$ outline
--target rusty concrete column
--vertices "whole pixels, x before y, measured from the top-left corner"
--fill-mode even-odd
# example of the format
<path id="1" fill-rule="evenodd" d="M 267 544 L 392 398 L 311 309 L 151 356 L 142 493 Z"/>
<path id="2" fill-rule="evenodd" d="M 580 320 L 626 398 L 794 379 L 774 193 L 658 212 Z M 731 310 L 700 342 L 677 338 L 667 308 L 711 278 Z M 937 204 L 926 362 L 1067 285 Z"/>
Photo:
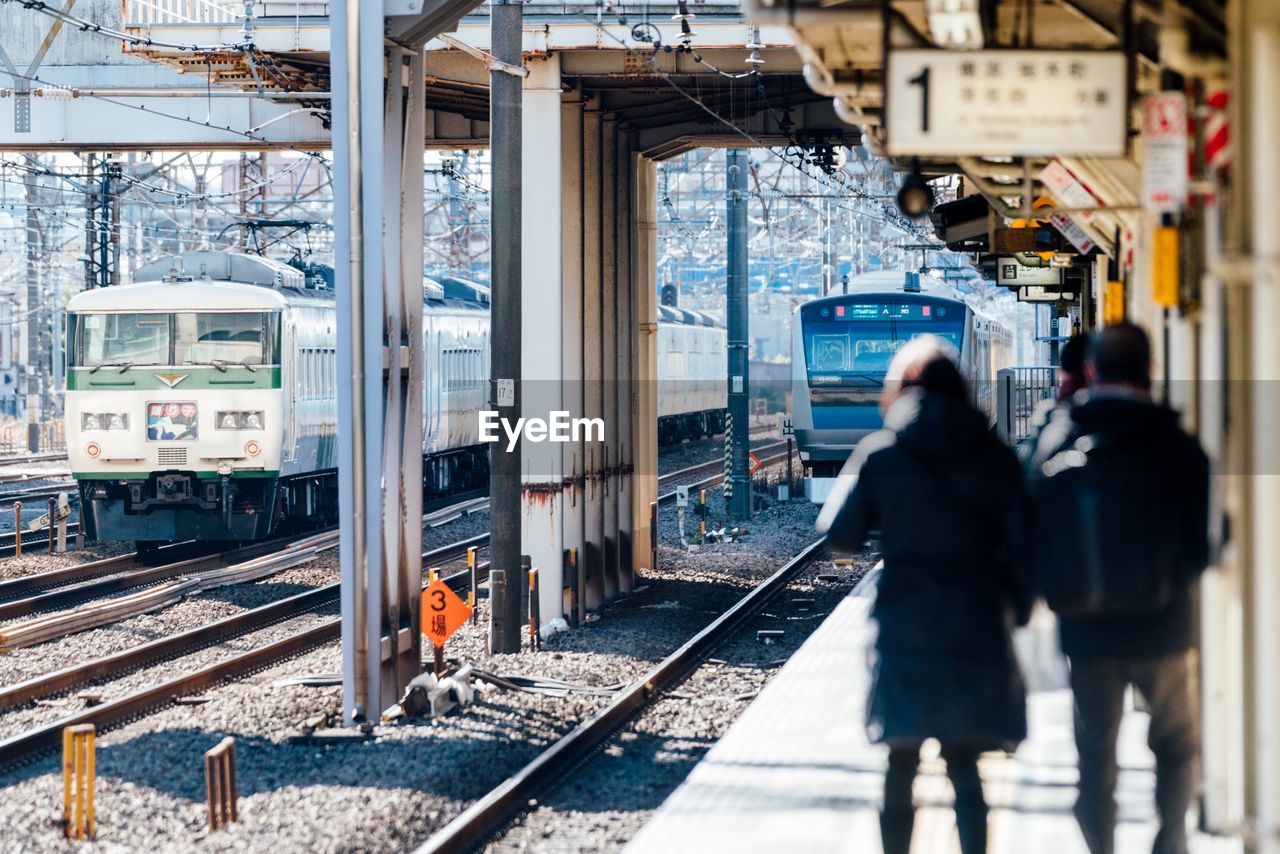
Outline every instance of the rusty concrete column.
<path id="1" fill-rule="evenodd" d="M 521 253 L 525 298 L 522 302 L 522 415 L 527 419 L 541 419 L 551 426 L 562 411 L 563 347 L 572 346 L 576 335 L 566 341 L 563 334 L 562 225 L 561 98 L 559 56 L 530 60 L 530 76 L 525 80 L 522 111 L 523 189 L 531 203 L 523 206 Z M 546 622 L 563 615 L 563 445 L 552 432 L 541 438 L 527 433 L 521 451 L 522 553 L 528 555 L 539 577 L 537 612 Z"/>
<path id="2" fill-rule="evenodd" d="M 583 413 L 586 418 L 602 418 L 604 413 L 601 308 L 601 244 L 602 198 L 601 143 L 603 115 L 593 98 L 584 112 L 582 178 L 583 219 L 582 340 Z M 586 609 L 597 609 L 605 600 L 603 583 L 605 542 L 604 516 L 603 441 L 584 441 L 585 466 L 584 475 L 584 552 L 580 555 L 586 575 Z"/>

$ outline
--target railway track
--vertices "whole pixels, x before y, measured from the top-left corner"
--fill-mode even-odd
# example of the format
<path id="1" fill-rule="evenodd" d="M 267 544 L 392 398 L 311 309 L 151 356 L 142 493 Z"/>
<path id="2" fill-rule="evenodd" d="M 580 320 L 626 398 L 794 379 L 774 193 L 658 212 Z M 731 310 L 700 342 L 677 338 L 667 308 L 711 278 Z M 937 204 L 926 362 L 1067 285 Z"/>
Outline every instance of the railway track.
<path id="1" fill-rule="evenodd" d="M 524 802 L 521 793 L 554 777 L 560 764 L 574 761 L 646 704 L 653 691 L 669 684 L 735 626 L 819 556 L 821 540 L 804 551 L 634 685 L 617 696 L 610 705 L 458 819 L 462 821 L 478 807 L 487 820 L 498 811 L 506 814 Z M 0 769 L 23 764 L 59 747 L 64 727 L 90 723 L 101 731 L 141 716 L 180 697 L 195 694 L 227 680 L 241 678 L 340 637 L 341 619 L 334 618 L 276 641 L 0 741 Z M 119 677 L 139 669 L 332 604 L 340 594 L 340 584 L 330 584 L 219 621 L 0 689 L 0 710 Z M 490 539 L 486 533 L 422 554 L 423 566 L 446 564 L 464 557 L 471 548 L 484 548 Z M 455 591 L 463 592 L 472 584 L 470 570 L 446 575 L 444 579 Z M 115 558 L 97 562 L 91 572 L 110 573 Z M 786 452 L 761 459 L 765 466 L 786 458 Z M 687 470 L 660 477 L 660 483 L 691 474 Z M 476 580 L 487 578 L 488 563 L 479 563 Z M 723 473 L 704 480 L 710 486 L 723 480 Z M 59 572 L 72 579 L 79 567 Z M 659 497 L 659 503 L 674 498 L 674 492 Z M 29 579 L 15 579 L 31 586 L 40 584 Z M 153 569 L 172 570 L 173 565 Z M 438 513 L 456 512 L 451 507 Z M 9 605 L 26 602 L 19 598 Z"/>
<path id="2" fill-rule="evenodd" d="M 182 696 L 192 695 L 227 680 L 243 677 L 340 637 L 341 618 L 334 618 L 264 646 L 165 681 L 0 741 L 0 770 L 21 765 L 60 747 L 64 727 L 82 724 L 93 724 L 100 731 L 127 722 Z M 311 612 L 338 601 L 341 584 L 333 583 L 210 624 L 0 689 L 0 711 L 95 683 L 115 679 L 142 668 Z M 422 554 L 423 565 L 448 563 L 464 557 L 470 548 L 485 545 L 489 536 L 480 535 Z M 469 570 L 446 576 L 444 580 L 459 593 L 471 586 Z M 487 577 L 487 563 L 476 567 L 480 578 Z"/>
<path id="3" fill-rule="evenodd" d="M 0 472 L 5 468 L 20 465 L 25 465 L 35 463 L 65 461 L 67 457 L 65 452 L 47 452 L 34 455 L 30 454 L 19 456 L 8 456 L 0 458 Z"/>
<path id="4" fill-rule="evenodd" d="M 609 704 L 560 739 L 523 768 L 473 804 L 430 838 L 417 850 L 416 854 L 466 851 L 479 846 L 519 813 L 529 808 L 532 798 L 568 773 L 600 746 L 621 726 L 654 702 L 689 671 L 702 662 L 750 616 L 757 613 L 792 580 L 821 557 L 825 550 L 825 537 L 807 547 L 665 659 L 614 697 Z"/>
<path id="5" fill-rule="evenodd" d="M 38 553 L 47 546 L 48 538 L 47 530 L 33 532 L 25 531 L 19 532 L 11 532 L 0 534 L 0 558 L 14 556 L 16 552 L 15 542 L 17 537 L 21 537 L 24 553 L 34 550 Z M 77 536 L 79 529 L 79 522 L 68 522 L 67 535 L 69 540 Z"/>

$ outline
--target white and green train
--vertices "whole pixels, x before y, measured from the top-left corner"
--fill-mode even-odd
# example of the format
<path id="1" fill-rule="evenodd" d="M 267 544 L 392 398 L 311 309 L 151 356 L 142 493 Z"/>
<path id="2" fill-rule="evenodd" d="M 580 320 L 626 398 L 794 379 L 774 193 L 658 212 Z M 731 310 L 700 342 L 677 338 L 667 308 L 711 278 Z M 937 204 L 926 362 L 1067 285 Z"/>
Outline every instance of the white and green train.
<path id="1" fill-rule="evenodd" d="M 254 540 L 277 532 L 331 524 L 337 519 L 337 369 L 335 301 L 332 291 L 292 266 L 262 257 L 226 252 L 190 252 L 145 265 L 134 273 L 133 284 L 81 292 L 68 305 L 66 428 L 69 465 L 80 486 L 81 518 L 90 539 L 134 540 L 143 546 L 178 540 Z M 488 477 L 487 446 L 479 444 L 475 412 L 483 406 L 488 374 L 488 290 L 458 280 L 424 282 L 424 339 L 427 373 L 424 400 L 424 497 L 429 501 L 482 488 Z"/>

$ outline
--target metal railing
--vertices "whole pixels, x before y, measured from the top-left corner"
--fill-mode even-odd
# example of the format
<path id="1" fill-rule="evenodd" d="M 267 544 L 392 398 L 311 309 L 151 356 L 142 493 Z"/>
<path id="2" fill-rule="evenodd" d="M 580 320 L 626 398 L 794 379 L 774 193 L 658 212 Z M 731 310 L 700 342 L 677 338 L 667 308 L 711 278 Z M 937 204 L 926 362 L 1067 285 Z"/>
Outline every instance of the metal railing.
<path id="1" fill-rule="evenodd" d="M 137 26 L 203 23 L 233 23 L 243 18 L 244 4 L 238 0 L 123 0 L 123 19 L 126 26 Z"/>
<path id="2" fill-rule="evenodd" d="M 188 24 L 219 24 L 234 23 L 244 20 L 244 0 L 122 0 L 123 22 L 126 28 Z M 328 16 L 329 4 L 323 0 L 254 0 L 252 5 L 254 18 Z M 581 5 L 558 0 L 527 0 L 526 6 L 538 14 L 564 14 L 571 17 L 582 17 Z M 638 0 L 615 5 L 616 14 L 642 9 L 655 12 L 674 11 L 677 7 L 676 0 Z M 698 4 L 698 12 L 723 15 L 738 13 L 741 7 L 739 0 L 701 0 Z M 486 3 L 471 13 L 487 15 Z"/>
<path id="3" fill-rule="evenodd" d="M 29 437 L 30 435 L 29 426 L 26 422 L 8 421 L 0 427 L 0 455 L 10 455 L 51 451 L 66 451 L 65 427 L 61 419 L 49 420 L 38 425 L 39 433 L 37 449 L 30 447 Z"/>
<path id="4" fill-rule="evenodd" d="M 1030 432 L 1032 417 L 1041 401 L 1054 398 L 1057 390 L 1056 368 L 1049 366 L 1025 366 L 1000 369 L 997 373 L 997 429 L 1001 439 L 1010 444 L 1015 444 L 1027 438 Z"/>

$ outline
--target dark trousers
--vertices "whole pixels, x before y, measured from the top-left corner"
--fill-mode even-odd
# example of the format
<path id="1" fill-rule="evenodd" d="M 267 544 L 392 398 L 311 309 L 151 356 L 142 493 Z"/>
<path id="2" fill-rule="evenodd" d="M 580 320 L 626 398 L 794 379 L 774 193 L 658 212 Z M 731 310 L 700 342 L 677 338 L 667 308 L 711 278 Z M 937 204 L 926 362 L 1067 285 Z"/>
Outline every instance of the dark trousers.
<path id="1" fill-rule="evenodd" d="M 977 750 L 943 745 L 941 753 L 955 792 L 955 814 L 963 854 L 985 854 L 987 838 L 987 810 L 977 764 L 979 755 Z M 885 782 L 885 803 L 881 818 L 882 841 L 885 854 L 905 854 L 909 851 L 914 819 L 912 788 L 919 761 L 919 745 L 908 747 L 891 748 Z"/>
<path id="2" fill-rule="evenodd" d="M 1126 685 L 1132 684 L 1141 692 L 1150 710 L 1148 744 L 1156 758 L 1156 807 L 1161 825 L 1152 850 L 1157 854 L 1186 854 L 1188 845 L 1185 827 L 1186 815 L 1195 791 L 1199 743 L 1198 720 L 1198 694 L 1191 655 L 1184 653 L 1164 657 L 1133 659 L 1103 658 L 1072 658 L 1071 681 L 1076 707 L 1075 738 L 1079 754 L 1080 784 L 1075 813 L 1091 854 L 1112 854 L 1115 847 L 1116 805 L 1114 795 L 1118 773 L 1116 745 Z"/>

